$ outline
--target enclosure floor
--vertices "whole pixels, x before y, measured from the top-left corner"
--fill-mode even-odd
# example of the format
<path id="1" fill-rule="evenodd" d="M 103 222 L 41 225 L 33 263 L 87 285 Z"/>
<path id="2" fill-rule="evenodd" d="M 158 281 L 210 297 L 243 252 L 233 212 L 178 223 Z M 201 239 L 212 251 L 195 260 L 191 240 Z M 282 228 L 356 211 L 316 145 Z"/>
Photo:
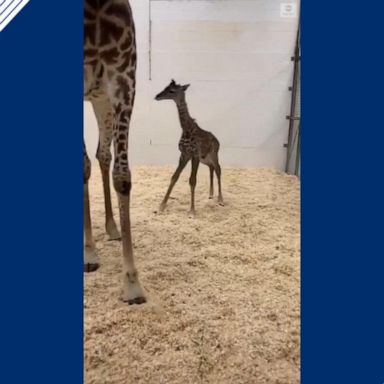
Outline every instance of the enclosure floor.
<path id="1" fill-rule="evenodd" d="M 95 163 L 90 186 L 94 234 L 102 265 L 98 272 L 85 275 L 84 319 L 85 384 L 188 384 L 208 383 L 221 384 L 299 384 L 300 326 L 300 246 L 299 183 L 297 178 L 273 170 L 257 169 L 223 169 L 223 193 L 226 205 L 222 207 L 217 205 L 217 200 L 208 200 L 209 180 L 208 169 L 203 165 L 199 171 L 196 199 L 197 218 L 191 220 L 187 215 L 190 199 L 188 180 L 188 170 L 184 172 L 175 188 L 167 209 L 162 215 L 155 213 L 167 188 L 174 168 L 168 167 L 139 167 L 133 169 L 132 228 L 136 261 L 142 284 L 149 297 L 149 303 L 141 306 L 128 306 L 120 302 L 121 242 L 109 242 L 104 232 L 104 206 L 100 174 Z M 115 217 L 117 217 L 117 204 L 114 198 Z"/>

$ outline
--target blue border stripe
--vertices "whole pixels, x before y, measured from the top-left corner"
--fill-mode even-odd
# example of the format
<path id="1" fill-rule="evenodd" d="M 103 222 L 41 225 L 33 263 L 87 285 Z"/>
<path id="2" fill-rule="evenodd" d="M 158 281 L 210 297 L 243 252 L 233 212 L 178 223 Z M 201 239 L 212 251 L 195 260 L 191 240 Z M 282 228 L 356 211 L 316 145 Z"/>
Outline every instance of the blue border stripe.
<path id="1" fill-rule="evenodd" d="M 302 10 L 302 107 L 302 342 L 302 384 L 339 384 L 384 383 L 384 321 L 383 288 L 384 274 L 383 241 L 384 194 L 383 175 L 383 144 L 384 140 L 383 117 L 384 61 L 382 53 L 382 19 L 384 4 L 379 1 L 369 5 L 354 1 L 338 1 L 319 8 L 319 3 L 303 1 Z"/>
<path id="2" fill-rule="evenodd" d="M 32 0 L 0 34 L 1 61 L 0 66 L 1 143 L 0 160 L 2 167 L 0 195 L 0 248 L 2 277 L 0 281 L 1 306 L 0 327 L 0 383 L 83 384 L 83 233 L 82 229 L 83 173 L 82 153 L 83 129 L 83 2 L 66 2 L 65 7 L 54 9 L 50 0 Z"/>

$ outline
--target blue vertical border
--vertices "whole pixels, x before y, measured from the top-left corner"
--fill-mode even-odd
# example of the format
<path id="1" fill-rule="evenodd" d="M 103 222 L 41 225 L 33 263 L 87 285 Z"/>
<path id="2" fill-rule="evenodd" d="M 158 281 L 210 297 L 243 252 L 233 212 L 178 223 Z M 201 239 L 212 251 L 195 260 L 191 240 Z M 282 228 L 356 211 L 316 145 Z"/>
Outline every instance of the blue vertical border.
<path id="1" fill-rule="evenodd" d="M 0 296 L 0 383 L 74 384 L 83 382 L 83 332 L 82 201 L 83 197 L 82 186 L 83 64 L 83 1 L 54 2 L 46 0 L 31 0 L 0 34 L 0 161 L 1 165 L 0 206 L 1 223 L 0 240 Z"/>
<path id="2" fill-rule="evenodd" d="M 302 384 L 354 384 L 371 383 L 382 384 L 384 380 L 384 253 L 382 244 L 384 235 L 384 205 L 383 114 L 384 97 L 383 23 L 384 3 L 363 3 L 356 1 L 343 1 L 322 3 L 306 1 L 302 5 L 302 172 Z"/>

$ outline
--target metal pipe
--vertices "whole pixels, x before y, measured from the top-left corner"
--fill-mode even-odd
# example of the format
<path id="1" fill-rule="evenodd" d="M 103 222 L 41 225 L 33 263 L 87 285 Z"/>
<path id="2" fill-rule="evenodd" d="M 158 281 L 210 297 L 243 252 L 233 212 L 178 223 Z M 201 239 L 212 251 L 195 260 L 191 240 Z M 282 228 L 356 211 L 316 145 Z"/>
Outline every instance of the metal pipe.
<path id="1" fill-rule="evenodd" d="M 148 40 L 149 49 L 148 55 L 149 61 L 149 78 L 150 82 L 152 79 L 152 8 L 151 4 L 152 4 L 151 0 L 150 0 L 148 5 L 149 7 L 149 11 L 148 9 L 149 15 L 149 35 L 148 33 L 149 41 Z"/>
<path id="2" fill-rule="evenodd" d="M 291 105 L 291 109 L 290 116 L 286 117 L 289 119 L 289 125 L 288 138 L 287 149 L 286 168 L 285 170 L 288 174 L 290 158 L 291 150 L 290 152 L 294 124 L 295 116 L 297 91 L 298 75 L 298 67 L 299 69 L 298 63 L 300 59 L 300 50 L 299 46 L 300 42 L 300 19 L 297 34 L 296 44 L 295 49 L 295 53 L 293 58 L 294 62 L 294 69 L 292 89 Z"/>
<path id="3" fill-rule="evenodd" d="M 295 176 L 299 176 L 299 169 L 301 158 L 301 137 L 300 128 L 300 124 L 299 122 L 298 129 L 298 139 L 296 155 Z"/>

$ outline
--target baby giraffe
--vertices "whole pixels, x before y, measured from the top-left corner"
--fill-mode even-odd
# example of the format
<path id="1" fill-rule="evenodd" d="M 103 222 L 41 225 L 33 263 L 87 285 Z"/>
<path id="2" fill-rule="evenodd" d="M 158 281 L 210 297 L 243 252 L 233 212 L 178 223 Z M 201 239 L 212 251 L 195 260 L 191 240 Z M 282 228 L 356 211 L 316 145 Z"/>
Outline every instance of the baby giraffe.
<path id="1" fill-rule="evenodd" d="M 179 149 L 181 153 L 178 167 L 173 175 L 167 192 L 160 206 L 160 211 L 164 211 L 172 190 L 185 166 L 191 159 L 192 165 L 191 175 L 189 180 L 191 191 L 191 204 L 190 215 L 195 216 L 195 193 L 196 179 L 199 163 L 201 162 L 210 168 L 210 191 L 209 198 L 212 199 L 214 192 L 213 183 L 214 173 L 215 171 L 218 181 L 218 201 L 220 205 L 224 205 L 221 188 L 221 168 L 219 164 L 218 155 L 220 144 L 216 137 L 211 133 L 200 128 L 195 121 L 189 114 L 185 94 L 190 85 L 178 85 L 173 79 L 170 84 L 154 98 L 157 100 L 173 100 L 176 104 L 178 110 L 182 133 L 179 143 Z"/>

